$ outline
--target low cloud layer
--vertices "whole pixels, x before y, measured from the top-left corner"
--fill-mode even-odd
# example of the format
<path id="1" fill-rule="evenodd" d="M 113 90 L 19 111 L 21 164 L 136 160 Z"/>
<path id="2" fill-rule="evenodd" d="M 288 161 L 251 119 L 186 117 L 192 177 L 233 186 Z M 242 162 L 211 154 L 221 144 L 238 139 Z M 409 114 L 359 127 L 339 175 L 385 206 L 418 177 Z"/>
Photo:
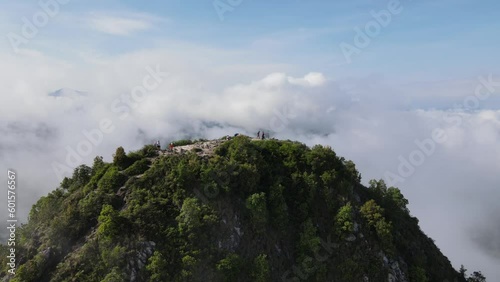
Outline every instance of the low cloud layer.
<path id="1" fill-rule="evenodd" d="M 112 15 L 99 13 L 93 13 L 85 19 L 85 21 L 88 27 L 95 30 L 106 34 L 120 36 L 128 36 L 138 32 L 145 31 L 153 28 L 155 22 L 162 20 L 160 18 L 145 14 Z"/>
<path id="2" fill-rule="evenodd" d="M 447 137 L 445 142 L 433 144 L 419 165 L 414 165 L 414 171 L 397 183 L 409 200 L 411 212 L 419 218 L 422 229 L 431 236 L 457 268 L 463 263 L 468 269 L 481 270 L 491 278 L 500 277 L 497 266 L 500 261 L 497 201 L 500 197 L 498 173 L 500 166 L 500 115 L 498 99 L 499 87 L 486 99 L 478 101 L 478 106 L 459 108 L 472 96 L 480 82 L 477 78 L 460 81 L 426 82 L 409 85 L 374 76 L 341 81 L 317 72 L 300 73 L 270 65 L 234 66 L 222 54 L 206 56 L 199 50 L 198 56 L 212 58 L 201 64 L 186 53 L 181 57 L 170 49 L 144 51 L 115 57 L 97 58 L 74 64 L 34 52 L 26 52 L 18 56 L 0 55 L 3 65 L 0 80 L 4 110 L 0 113 L 0 155 L 3 169 L 15 168 L 19 175 L 19 216 L 26 218 L 31 205 L 40 197 L 57 187 L 59 180 L 53 163 L 71 167 L 67 160 L 69 150 L 78 151 L 78 146 L 103 127 L 114 129 L 109 133 L 103 132 L 98 145 L 93 145 L 80 160 L 89 165 L 97 154 L 109 160 L 117 146 L 124 146 L 126 150 L 134 150 L 159 138 L 164 144 L 179 138 L 216 138 L 237 132 L 252 135 L 262 129 L 279 139 L 296 139 L 311 145 L 318 144 L 330 145 L 338 154 L 355 161 L 366 183 L 373 178 L 383 178 L 389 171 L 397 175 L 402 158 L 408 160 L 421 149 L 417 144 L 432 138 L 434 130 L 439 129 Z M 438 93 L 440 107 L 429 108 L 428 104 Z M 154 74 L 158 75 L 158 85 L 154 86 Z M 142 94 L 137 86 L 148 90 Z M 2 193 L 0 201 L 7 201 Z"/>

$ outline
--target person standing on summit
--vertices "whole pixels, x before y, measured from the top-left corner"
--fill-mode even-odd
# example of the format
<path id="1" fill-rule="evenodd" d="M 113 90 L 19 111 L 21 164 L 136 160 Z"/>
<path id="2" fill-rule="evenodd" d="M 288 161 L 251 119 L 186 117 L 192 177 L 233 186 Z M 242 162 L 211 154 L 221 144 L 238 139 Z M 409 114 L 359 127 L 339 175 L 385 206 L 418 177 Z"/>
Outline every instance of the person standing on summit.
<path id="1" fill-rule="evenodd" d="M 260 131 L 258 131 L 257 136 L 257 138 L 260 138 Z"/>

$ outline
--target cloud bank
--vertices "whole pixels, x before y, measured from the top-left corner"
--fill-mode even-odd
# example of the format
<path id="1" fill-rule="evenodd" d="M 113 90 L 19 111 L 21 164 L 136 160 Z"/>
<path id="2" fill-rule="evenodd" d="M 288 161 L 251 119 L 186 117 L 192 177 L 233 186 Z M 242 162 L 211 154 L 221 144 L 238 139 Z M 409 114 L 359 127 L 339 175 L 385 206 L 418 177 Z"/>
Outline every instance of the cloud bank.
<path id="1" fill-rule="evenodd" d="M 194 48 L 188 51 L 209 59 L 202 65 L 188 53 L 182 55 L 167 48 L 146 50 L 112 57 L 101 57 L 75 64 L 37 52 L 26 52 L 16 56 L 0 54 L 3 65 L 0 75 L 3 109 L 0 113 L 0 155 L 3 169 L 14 168 L 19 173 L 20 216 L 26 218 L 31 205 L 40 197 L 57 187 L 59 180 L 51 163 L 67 164 L 68 148 L 76 150 L 79 143 L 87 138 L 84 133 L 99 129 L 102 120 L 109 120 L 114 128 L 113 133 L 104 133 L 100 142 L 80 161 L 89 164 L 96 155 L 103 155 L 108 162 L 117 146 L 124 146 L 126 150 L 134 150 L 159 138 L 163 144 L 179 138 L 215 138 L 236 132 L 253 135 L 260 129 L 269 132 L 272 137 L 299 140 L 309 145 L 319 144 L 330 145 L 340 155 L 355 161 L 366 184 L 372 178 L 383 178 L 387 171 L 395 172 L 400 164 L 400 156 L 407 159 L 418 147 L 415 142 L 430 138 L 437 127 L 447 135 L 447 141 L 436 145 L 412 174 L 397 184 L 409 200 L 412 213 L 418 217 L 423 230 L 433 238 L 457 268 L 463 263 L 470 269 L 480 269 L 489 277 L 498 277 L 498 211 L 494 210 L 500 195 L 497 176 L 500 168 L 500 113 L 497 99 L 500 87 L 487 99 L 474 108 L 455 108 L 473 94 L 479 82 L 476 78 L 460 81 L 424 82 L 408 85 L 378 77 L 370 77 L 340 80 L 317 72 L 276 71 L 277 67 L 270 65 L 233 65 L 222 55 Z M 149 27 L 136 22 L 122 22 L 111 29 L 106 29 L 107 19 L 99 18 L 96 25 L 106 32 L 119 35 L 125 35 Z M 148 69 L 162 73 L 161 83 L 139 95 L 137 91 L 151 73 Z M 441 107 L 432 108 L 425 107 L 439 89 Z"/>

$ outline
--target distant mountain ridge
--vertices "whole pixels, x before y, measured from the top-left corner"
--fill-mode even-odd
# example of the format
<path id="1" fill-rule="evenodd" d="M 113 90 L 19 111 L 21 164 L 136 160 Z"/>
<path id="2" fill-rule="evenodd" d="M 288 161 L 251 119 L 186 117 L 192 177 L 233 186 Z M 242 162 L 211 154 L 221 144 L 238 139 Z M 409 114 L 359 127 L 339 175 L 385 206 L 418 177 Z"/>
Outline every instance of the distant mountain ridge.
<path id="1" fill-rule="evenodd" d="M 88 93 L 83 91 L 80 91 L 69 88 L 62 88 L 55 91 L 49 93 L 48 96 L 55 97 L 62 97 L 71 98 L 80 97 L 84 97 L 88 96 Z"/>

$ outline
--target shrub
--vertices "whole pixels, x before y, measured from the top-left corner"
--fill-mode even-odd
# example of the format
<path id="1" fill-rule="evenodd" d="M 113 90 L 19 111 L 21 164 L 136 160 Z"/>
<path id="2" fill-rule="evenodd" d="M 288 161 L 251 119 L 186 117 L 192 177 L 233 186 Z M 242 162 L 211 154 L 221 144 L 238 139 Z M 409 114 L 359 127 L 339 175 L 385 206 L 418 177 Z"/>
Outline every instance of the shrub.
<path id="1" fill-rule="evenodd" d="M 142 174 L 149 168 L 150 162 L 150 161 L 146 159 L 142 159 L 138 161 L 137 161 L 132 165 L 125 170 L 124 173 L 129 176 L 133 176 Z"/>
<path id="2" fill-rule="evenodd" d="M 98 189 L 102 190 L 104 192 L 109 193 L 113 193 L 117 191 L 125 182 L 127 178 L 124 174 L 120 173 L 116 167 L 112 166 L 113 167 L 110 167 L 99 181 L 98 184 Z"/>
<path id="3" fill-rule="evenodd" d="M 187 139 L 182 139 L 184 140 L 180 140 L 173 142 L 174 146 L 182 146 L 194 144 L 195 143 L 191 140 Z"/>
<path id="4" fill-rule="evenodd" d="M 353 211 L 350 202 L 340 208 L 335 218 L 336 230 L 339 235 L 348 233 L 353 232 L 354 228 L 353 219 Z"/>
<path id="5" fill-rule="evenodd" d="M 253 194 L 247 198 L 246 202 L 246 206 L 250 213 L 252 223 L 257 232 L 263 232 L 268 219 L 268 212 L 266 202 L 266 194 L 263 192 L 259 193 Z"/>
<path id="6" fill-rule="evenodd" d="M 117 237 L 121 232 L 123 223 L 123 218 L 120 216 L 118 211 L 114 209 L 111 205 L 106 204 L 102 206 L 102 209 L 98 218 L 99 226 L 97 230 L 97 234 L 101 237 L 105 239 L 111 240 Z"/>
<path id="7" fill-rule="evenodd" d="M 158 151 L 156 147 L 153 145 L 145 145 L 140 151 L 141 155 L 145 157 L 154 157 L 158 155 Z"/>
<path id="8" fill-rule="evenodd" d="M 254 259 L 253 266 L 252 276 L 255 282 L 265 282 L 270 281 L 270 268 L 269 263 L 267 259 L 267 255 L 263 254 L 261 254 Z"/>
<path id="9" fill-rule="evenodd" d="M 132 164 L 133 160 L 130 159 L 126 154 L 124 148 L 120 146 L 120 147 L 117 148 L 115 153 L 113 156 L 113 162 L 116 166 L 122 170 L 125 169 Z"/>
<path id="10" fill-rule="evenodd" d="M 166 270 L 168 267 L 168 263 L 164 256 L 163 256 L 161 252 L 157 251 L 155 251 L 153 255 L 148 259 L 148 263 L 146 267 L 147 270 L 150 274 L 150 281 L 156 282 L 171 281 L 171 278 Z"/>
<path id="11" fill-rule="evenodd" d="M 230 282 L 237 281 L 240 274 L 240 273 L 243 263 L 240 257 L 236 254 L 230 254 L 225 258 L 219 261 L 216 266 L 217 270 L 221 273 L 224 278 L 224 281 Z"/>

